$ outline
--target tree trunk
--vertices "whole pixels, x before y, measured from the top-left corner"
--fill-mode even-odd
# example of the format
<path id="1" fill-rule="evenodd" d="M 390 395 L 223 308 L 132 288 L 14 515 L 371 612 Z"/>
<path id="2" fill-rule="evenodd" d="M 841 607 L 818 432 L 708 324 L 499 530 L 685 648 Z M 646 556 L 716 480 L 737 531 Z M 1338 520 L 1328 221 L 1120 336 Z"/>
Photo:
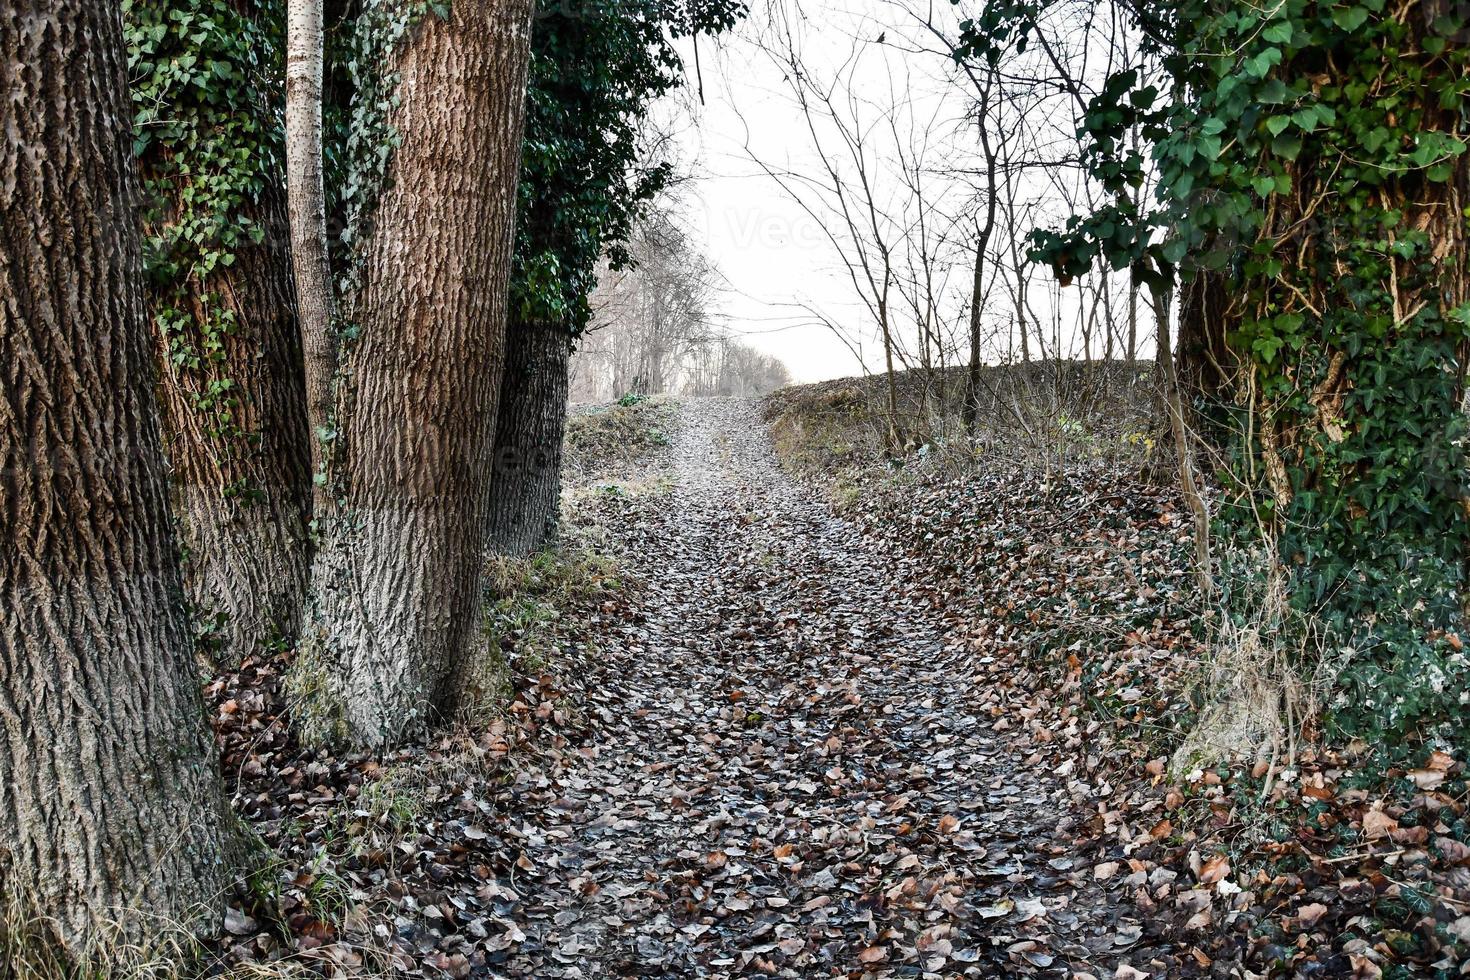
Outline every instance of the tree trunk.
<path id="1" fill-rule="evenodd" d="M 385 71 L 401 78 L 391 120 L 401 137 L 362 254 L 362 286 L 352 312 L 363 333 L 343 365 L 339 389 L 341 512 L 328 521 L 314 561 L 307 625 L 294 681 L 311 698 L 298 720 L 308 740 L 367 746 L 393 745 L 422 733 L 427 723 L 452 709 L 454 675 L 479 648 L 482 568 L 504 340 L 530 28 L 530 0 L 455 0 L 447 21 L 429 13 L 397 46 Z"/>
<path id="2" fill-rule="evenodd" d="M 525 323 L 512 321 L 508 330 L 495 444 L 496 471 L 492 482 L 489 548 L 500 554 L 523 555 L 548 546 L 555 534 L 559 512 L 563 439 L 566 421 L 571 340 L 558 325 Z"/>
<path id="3" fill-rule="evenodd" d="M 1181 284 L 1179 330 L 1176 359 L 1180 382 L 1184 390 L 1194 392 L 1213 402 L 1228 398 L 1235 357 L 1228 347 L 1230 295 L 1225 277 L 1217 272 L 1200 270 Z"/>
<path id="4" fill-rule="evenodd" d="M 1139 287 L 1137 283 L 1130 283 L 1128 301 L 1128 314 L 1127 321 L 1128 325 L 1127 344 L 1125 358 L 1131 365 L 1137 358 L 1138 334 L 1138 305 Z"/>
<path id="5" fill-rule="evenodd" d="M 166 250 L 158 258 L 170 275 L 151 286 L 146 297 L 154 328 L 165 448 L 170 462 L 175 510 L 187 559 L 183 572 L 198 635 L 233 663 L 274 638 L 295 638 L 308 565 L 307 521 L 311 475 L 300 352 L 279 160 L 275 153 L 258 153 L 249 177 L 260 182 L 258 193 L 240 187 L 234 207 L 223 203 L 230 196 L 199 187 L 217 175 L 199 172 L 183 139 L 152 138 L 138 158 L 150 200 L 146 232 Z M 234 102 L 213 102 L 200 129 L 204 138 L 227 140 L 226 126 L 273 131 L 269 83 L 260 90 L 223 89 Z M 169 235 L 180 221 L 215 220 L 230 228 L 255 227 L 264 233 L 258 244 L 245 236 L 228 248 L 213 238 L 201 246 L 188 235 Z M 192 85 L 174 105 L 144 107 L 152 115 L 177 118 L 191 112 Z M 226 249 L 234 262 L 197 273 L 202 252 Z M 150 19 L 168 23 L 165 11 L 149 10 Z M 200 200 L 223 210 L 198 213 Z M 197 48 L 197 43 L 180 39 L 179 50 Z"/>
<path id="6" fill-rule="evenodd" d="M 1157 336 L 1157 356 L 1163 400 L 1176 455 L 1181 490 L 1194 521 L 1196 576 L 1202 594 L 1208 602 L 1213 592 L 1213 563 L 1211 558 L 1209 513 L 1201 491 L 1194 464 L 1193 449 L 1170 338 L 1169 290 L 1165 287 L 1155 287 L 1153 291 Z"/>
<path id="7" fill-rule="evenodd" d="M 287 0 L 287 34 L 285 122 L 289 220 L 296 295 L 299 313 L 314 490 L 314 516 L 321 520 L 334 500 L 330 479 L 328 450 L 336 434 L 331 412 L 337 357 L 333 323 L 333 297 L 328 254 L 323 165 L 322 87 L 324 55 L 323 0 Z"/>
<path id="8" fill-rule="evenodd" d="M 978 226 L 972 282 L 972 293 L 969 314 L 969 356 L 961 417 L 967 433 L 974 436 L 978 424 L 981 380 L 981 336 L 983 304 L 984 256 L 995 225 L 1000 187 L 998 179 L 998 153 L 990 138 L 989 108 L 997 73 L 993 66 L 987 71 L 983 85 L 967 65 L 965 70 L 976 87 L 979 98 L 976 110 L 979 136 L 986 167 L 986 217 L 983 225 Z"/>
<path id="9" fill-rule="evenodd" d="M 199 372 L 180 368 L 167 358 L 167 340 L 156 331 L 165 444 L 185 560 L 185 583 L 198 630 L 233 663 L 273 640 L 296 637 L 308 568 L 311 466 L 296 317 L 287 255 L 270 234 L 261 245 L 242 247 L 234 264 L 203 285 L 201 293 L 215 292 L 234 315 L 235 328 L 225 340 L 222 360 Z M 197 407 L 199 398 L 215 381 L 228 381 L 237 401 L 230 424 L 239 430 L 222 436 L 211 431 L 209 418 Z M 282 215 L 279 188 L 269 187 L 259 213 Z"/>
<path id="10" fill-rule="evenodd" d="M 978 421 L 981 392 L 981 343 L 983 292 L 983 268 L 984 254 L 994 223 L 995 199 L 993 181 L 988 212 L 988 217 L 977 238 L 973 271 L 972 292 L 969 314 L 969 354 L 965 389 L 962 410 L 962 417 L 966 432 L 971 435 L 975 434 Z"/>
<path id="11" fill-rule="evenodd" d="M 226 811 L 182 612 L 177 548 L 171 531 L 141 284 L 142 273 L 119 7 L 82 0 L 20 0 L 0 13 L 0 62 L 13 67 L 5 83 L 6 125 L 0 160 L 0 509 L 0 586 L 6 598 L 0 614 L 0 897 L 11 916 L 0 932 L 0 975 L 23 975 L 31 941 L 64 959 L 116 959 L 119 940 L 143 939 L 163 922 L 201 922 L 213 927 L 226 879 L 221 847 Z M 121 919 L 122 934 L 105 931 Z"/>
<path id="12" fill-rule="evenodd" d="M 887 437 L 888 447 L 891 453 L 898 454 L 903 451 L 903 435 L 900 428 L 896 376 L 893 353 L 894 343 L 890 328 L 886 300 L 879 300 L 878 310 L 882 341 L 884 346 L 888 426 Z"/>

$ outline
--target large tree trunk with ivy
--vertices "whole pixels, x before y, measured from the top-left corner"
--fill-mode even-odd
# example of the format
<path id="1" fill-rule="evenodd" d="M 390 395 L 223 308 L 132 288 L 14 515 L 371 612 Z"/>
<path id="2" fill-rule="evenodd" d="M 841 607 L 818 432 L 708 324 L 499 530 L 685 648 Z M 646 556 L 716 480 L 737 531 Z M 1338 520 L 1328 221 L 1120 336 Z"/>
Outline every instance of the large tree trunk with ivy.
<path id="1" fill-rule="evenodd" d="M 523 555 L 547 546 L 555 535 L 559 512 L 563 440 L 566 426 L 571 338 L 558 324 L 511 321 L 507 336 L 505 361 L 496 426 L 495 457 L 496 468 L 491 490 L 489 548 L 500 554 Z"/>
<path id="2" fill-rule="evenodd" d="M 530 26 L 530 0 L 456 0 L 445 19 L 429 12 L 393 46 L 382 71 L 400 79 L 390 121 L 399 134 L 368 236 L 361 246 L 361 285 L 349 313 L 361 336 L 343 357 L 338 413 L 343 442 L 336 473 L 342 509 L 328 521 L 314 561 L 309 621 L 292 681 L 309 699 L 299 716 L 304 734 L 312 740 L 367 746 L 392 745 L 415 735 L 453 704 L 455 676 L 481 645 L 481 580 L 501 376 Z"/>
<path id="3" fill-rule="evenodd" d="M 1244 448 L 1224 514 L 1244 549 L 1265 542 L 1282 565 L 1294 608 L 1311 614 L 1325 650 L 1304 633 L 1297 641 L 1341 668 L 1330 719 L 1345 731 L 1394 745 L 1425 738 L 1464 739 L 1470 720 L 1462 695 L 1465 574 L 1470 532 L 1464 506 L 1467 484 L 1465 418 L 1460 409 L 1470 337 L 1464 305 L 1470 300 L 1470 251 L 1464 214 L 1470 198 L 1467 100 L 1460 86 L 1470 53 L 1461 40 L 1468 25 L 1462 8 L 1425 3 L 1403 18 L 1376 17 L 1359 5 L 1308 10 L 1266 30 L 1228 14 L 1196 20 L 1212 58 L 1201 110 L 1229 154 L 1216 163 L 1217 142 L 1188 165 L 1219 175 L 1214 214 L 1256 214 L 1242 280 L 1229 293 L 1230 344 L 1237 368 L 1236 444 Z M 1253 111 L 1262 104 L 1275 107 L 1258 120 Z"/>
<path id="4" fill-rule="evenodd" d="M 156 334 L 165 362 L 161 388 L 166 450 L 170 461 L 176 513 L 185 554 L 185 579 L 198 633 L 230 663 L 279 639 L 295 639 L 309 564 L 310 458 L 298 334 L 286 255 L 268 239 L 265 244 L 243 248 L 230 271 L 206 281 L 204 289 L 222 298 L 235 324 L 213 364 L 194 372 L 167 359 L 170 338 Z M 229 384 L 229 408 L 215 416 L 211 384 Z M 260 204 L 259 215 L 278 213 L 279 194 L 272 187 Z M 210 301 L 197 295 L 192 300 L 197 316 Z"/>
<path id="5" fill-rule="evenodd" d="M 221 852 L 226 811 L 182 611 L 177 548 L 171 531 L 142 292 L 135 167 L 131 151 L 122 27 L 117 6 L 81 0 L 24 0 L 0 13 L 0 63 L 20 67 L 4 83 L 7 124 L 0 152 L 0 350 L 0 578 L 6 598 L 0 617 L 0 780 L 5 789 L 0 808 L 0 973 L 26 976 L 28 956 L 107 960 L 163 923 L 214 922 L 227 878 Z"/>
<path id="6" fill-rule="evenodd" d="M 153 0 L 128 7 L 127 37 L 139 53 L 131 78 L 144 189 L 147 296 L 158 358 L 165 447 L 171 467 L 175 511 L 185 554 L 185 580 L 197 634 L 228 663 L 277 638 L 294 638 L 308 570 L 309 440 L 280 165 L 279 129 L 272 110 L 279 91 L 235 68 L 243 58 L 257 56 L 267 68 L 261 79 L 279 78 L 279 44 L 263 22 L 225 7 L 204 22 L 178 19 L 176 5 Z M 177 67 L 185 56 L 193 60 L 189 72 Z"/>

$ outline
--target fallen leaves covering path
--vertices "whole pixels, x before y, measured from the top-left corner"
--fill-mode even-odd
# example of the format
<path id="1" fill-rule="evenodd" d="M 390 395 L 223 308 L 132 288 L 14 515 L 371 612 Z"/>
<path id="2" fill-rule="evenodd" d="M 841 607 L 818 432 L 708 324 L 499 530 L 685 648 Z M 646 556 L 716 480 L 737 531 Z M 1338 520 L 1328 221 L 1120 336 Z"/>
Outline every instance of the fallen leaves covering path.
<path id="1" fill-rule="evenodd" d="M 824 491 L 840 514 L 903 554 L 914 578 L 929 583 L 955 637 L 967 638 L 981 674 L 970 689 L 997 719 L 993 730 L 1030 764 L 1066 774 L 1078 817 L 1071 859 L 1091 865 L 1094 877 L 1145 921 L 1145 934 L 1116 967 L 1114 977 L 1355 977 L 1470 976 L 1470 830 L 1464 753 L 1420 747 L 1409 767 L 1388 766 L 1372 745 L 1323 743 L 1313 718 L 1297 733 L 1296 752 L 1286 754 L 1269 717 L 1244 713 L 1255 677 L 1230 658 L 1230 638 L 1218 635 L 1216 614 L 1192 592 L 1189 523 L 1173 491 L 1139 482 L 1137 461 L 1105 452 L 1112 418 L 1084 404 L 1075 411 L 1086 423 L 1057 435 L 1081 441 L 1051 458 L 1025 441 L 930 446 L 891 460 L 871 434 L 881 430 L 883 395 L 872 380 L 865 394 L 851 379 L 785 390 L 765 406 L 783 464 Z M 1213 744 L 1258 753 L 1235 756 L 1213 749 Z"/>
<path id="2" fill-rule="evenodd" d="M 494 974 L 521 977 L 924 977 L 1107 974 L 1142 932 L 1092 885 L 1093 869 L 1070 856 L 1063 779 L 1022 765 L 994 732 L 971 692 L 978 683 L 962 644 L 949 642 L 933 596 L 904 578 L 899 555 L 855 530 L 777 468 L 755 409 L 742 401 L 689 402 L 670 455 L 674 488 L 652 505 L 628 508 L 616 541 L 647 579 L 633 607 L 601 642 L 602 656 L 584 679 L 591 730 L 586 741 L 551 767 L 520 770 L 501 801 L 515 864 L 491 886 L 498 912 L 486 947 Z"/>
<path id="3" fill-rule="evenodd" d="M 844 492 L 843 518 L 833 517 L 822 490 L 779 471 L 752 405 L 696 400 L 657 416 L 632 411 L 571 470 L 570 541 L 560 552 L 509 563 L 488 597 L 487 620 L 510 667 L 504 712 L 380 758 L 308 752 L 293 741 L 282 679 L 290 651 L 250 659 L 206 685 L 232 801 L 267 858 L 234 895 L 216 965 L 259 976 L 518 978 L 879 977 L 1398 977 L 1464 975 L 1470 968 L 1470 854 L 1465 766 L 1446 752 L 1372 780 L 1339 751 L 1309 746 L 1263 790 L 1264 766 L 1169 773 L 1166 754 L 1189 714 L 1179 671 L 1203 655 L 1190 618 L 1187 529 L 1171 495 L 1090 463 L 1042 474 L 987 465 L 970 471 L 873 461 Z"/>

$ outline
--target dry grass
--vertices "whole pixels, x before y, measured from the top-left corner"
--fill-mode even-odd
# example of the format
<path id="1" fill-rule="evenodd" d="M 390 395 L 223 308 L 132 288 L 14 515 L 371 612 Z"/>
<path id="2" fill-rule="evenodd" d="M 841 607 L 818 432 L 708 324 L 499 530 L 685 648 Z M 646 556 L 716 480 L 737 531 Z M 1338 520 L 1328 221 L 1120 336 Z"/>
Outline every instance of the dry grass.
<path id="1" fill-rule="evenodd" d="M 966 432 L 960 417 L 966 377 L 961 368 L 939 372 L 905 371 L 896 376 L 901 447 L 890 447 L 887 436 L 887 380 L 881 375 L 784 388 L 767 398 L 766 414 L 781 460 L 801 472 L 856 469 L 921 455 L 960 470 L 998 458 L 1049 465 L 1081 457 L 1139 459 L 1153 442 L 1152 366 L 1145 364 L 1062 362 L 1032 362 L 1027 364 L 985 367 L 981 379 L 981 404 L 975 432 Z"/>
<path id="2" fill-rule="evenodd" d="M 900 375 L 900 411 L 912 432 L 923 431 L 930 441 L 896 454 L 887 447 L 885 378 L 850 379 L 785 389 L 769 397 L 765 411 L 781 463 L 825 485 L 839 511 L 879 485 L 902 494 L 905 481 L 937 467 L 956 475 L 1016 465 L 1042 476 L 1080 460 L 1105 460 L 1137 473 L 1149 467 L 1154 406 L 1149 365 L 1035 364 L 987 369 L 987 397 L 975 437 L 960 432 L 957 401 L 964 386 L 961 371 L 945 376 L 941 390 L 918 371 Z M 1295 756 L 1298 744 L 1318 716 L 1329 672 L 1314 623 L 1289 607 L 1283 570 L 1269 567 L 1266 547 L 1259 554 L 1219 556 L 1221 595 L 1216 595 L 1207 660 L 1179 680 L 1200 713 L 1173 757 L 1176 770 L 1189 771 L 1223 763 L 1267 766 L 1274 773 Z"/>
<path id="3" fill-rule="evenodd" d="M 1203 707 L 1197 720 L 1174 755 L 1172 766 L 1177 773 L 1226 764 L 1263 765 L 1271 773 L 1293 766 L 1299 741 L 1320 712 L 1322 692 L 1327 689 L 1326 662 L 1313 621 L 1289 606 L 1285 571 L 1269 557 L 1271 548 L 1256 553 L 1230 556 L 1223 582 L 1238 594 L 1220 600 L 1220 613 L 1211 619 L 1217 624 L 1208 646 L 1210 660 L 1201 666 L 1192 684 Z"/>
<path id="4" fill-rule="evenodd" d="M 617 562 L 595 551 L 573 528 L 561 546 L 525 557 L 492 556 L 487 562 L 487 605 L 484 625 L 485 653 L 463 678 L 459 722 L 478 732 L 502 718 L 513 694 L 513 676 L 534 676 L 546 669 L 566 642 L 561 611 L 577 607 L 623 586 Z"/>
<path id="5" fill-rule="evenodd" d="M 666 397 L 655 396 L 648 398 L 628 398 L 609 405 L 585 406 L 573 410 L 568 418 L 565 439 L 565 466 L 568 483 L 573 485 L 603 482 L 641 469 L 645 461 L 668 446 L 678 423 L 677 406 Z"/>
<path id="6" fill-rule="evenodd" d="M 392 976 L 389 957 L 384 949 L 352 948 L 340 944 L 277 962 L 234 963 L 222 961 L 199 937 L 190 926 L 137 909 L 101 917 L 92 927 L 90 938 L 78 949 L 64 950 L 54 938 L 61 932 L 54 921 L 23 914 L 13 904 L 0 919 L 0 976 L 8 980 L 204 980 L 319 980 L 323 977 L 348 977 L 375 980 Z"/>

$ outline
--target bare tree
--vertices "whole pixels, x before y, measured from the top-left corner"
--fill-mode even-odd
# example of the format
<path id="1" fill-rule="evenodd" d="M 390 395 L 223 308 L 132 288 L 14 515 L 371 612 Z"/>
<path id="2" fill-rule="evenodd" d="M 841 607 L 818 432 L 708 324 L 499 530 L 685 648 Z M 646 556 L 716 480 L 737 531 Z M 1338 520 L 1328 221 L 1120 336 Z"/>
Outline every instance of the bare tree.
<path id="1" fill-rule="evenodd" d="M 603 400 L 629 393 L 650 394 L 679 391 L 686 370 L 721 337 L 713 319 L 712 304 L 723 282 L 717 270 L 682 225 L 673 201 L 664 200 L 635 226 L 626 247 L 633 260 L 630 268 L 604 269 L 592 298 L 593 322 L 574 359 L 575 396 Z"/>
<path id="2" fill-rule="evenodd" d="M 751 150 L 748 123 L 745 147 L 749 157 L 814 221 L 831 247 L 862 305 L 866 308 L 881 339 L 884 358 L 887 426 L 886 439 L 894 451 L 903 445 L 896 374 L 898 338 L 893 319 L 892 301 L 896 285 L 895 254 L 905 232 L 879 199 L 878 171 L 870 136 L 874 126 L 885 122 L 883 109 L 863 106 L 850 83 L 862 59 L 862 43 L 854 42 L 848 55 L 827 79 L 820 79 L 805 65 L 789 13 L 782 8 L 774 39 L 765 50 L 779 66 L 809 137 L 819 173 L 807 175 L 776 168 Z"/>

